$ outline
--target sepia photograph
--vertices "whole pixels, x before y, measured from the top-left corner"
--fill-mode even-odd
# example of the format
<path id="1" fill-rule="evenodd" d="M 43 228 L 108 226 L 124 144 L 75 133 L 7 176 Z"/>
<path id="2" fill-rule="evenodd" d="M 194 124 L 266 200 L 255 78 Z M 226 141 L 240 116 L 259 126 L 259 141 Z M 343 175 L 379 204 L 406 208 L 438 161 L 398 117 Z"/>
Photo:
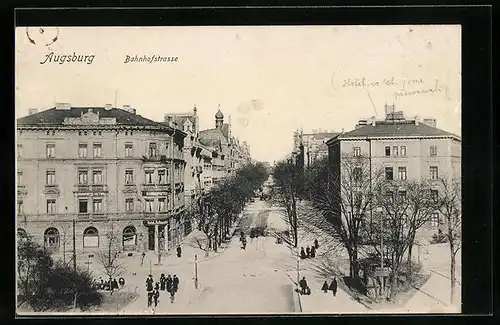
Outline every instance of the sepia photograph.
<path id="1" fill-rule="evenodd" d="M 453 314 L 462 313 L 462 140 L 461 136 L 462 50 L 460 25 L 299 25 L 285 26 L 15 27 L 16 205 L 16 315 L 120 315 L 293 314 Z"/>

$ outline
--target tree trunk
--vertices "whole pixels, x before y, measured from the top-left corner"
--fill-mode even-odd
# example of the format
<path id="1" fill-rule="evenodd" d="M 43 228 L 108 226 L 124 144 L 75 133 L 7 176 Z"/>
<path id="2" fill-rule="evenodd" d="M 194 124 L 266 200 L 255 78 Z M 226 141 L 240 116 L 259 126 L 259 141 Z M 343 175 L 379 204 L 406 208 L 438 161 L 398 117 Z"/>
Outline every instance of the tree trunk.
<path id="1" fill-rule="evenodd" d="M 206 234 L 207 238 L 205 248 L 205 257 L 209 257 L 210 243 L 210 237 L 207 235 Z"/>
<path id="2" fill-rule="evenodd" d="M 358 248 L 354 247 L 348 251 L 349 256 L 350 268 L 350 277 L 353 279 L 358 280 L 359 278 L 359 271 L 358 254 L 357 249 Z"/>
<path id="3" fill-rule="evenodd" d="M 454 245 L 452 241 L 450 241 L 451 264 L 451 272 L 450 276 L 451 280 L 451 284 L 450 301 L 452 305 L 454 303 L 455 287 L 455 276 L 456 278 L 455 271 L 455 267 L 456 259 L 455 261 L 456 256 L 454 252 Z"/>

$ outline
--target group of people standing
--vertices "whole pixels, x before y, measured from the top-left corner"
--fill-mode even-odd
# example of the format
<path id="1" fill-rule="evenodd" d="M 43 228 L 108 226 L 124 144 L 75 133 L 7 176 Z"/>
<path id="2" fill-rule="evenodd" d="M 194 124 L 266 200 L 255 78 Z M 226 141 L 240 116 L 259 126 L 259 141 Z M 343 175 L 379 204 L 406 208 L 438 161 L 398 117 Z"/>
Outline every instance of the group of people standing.
<path id="1" fill-rule="evenodd" d="M 148 293 L 147 297 L 148 307 L 152 307 L 153 303 L 155 308 L 156 308 L 159 302 L 160 291 L 167 291 L 170 295 L 170 299 L 172 304 L 174 301 L 176 292 L 178 291 L 179 285 L 179 279 L 175 274 L 173 277 L 169 274 L 166 278 L 164 273 L 162 273 L 158 282 L 155 283 L 151 274 L 148 277 L 146 281 L 146 289 Z"/>
<path id="2" fill-rule="evenodd" d="M 319 244 L 317 239 L 314 240 L 314 245 L 310 247 L 308 245 L 305 250 L 303 249 L 305 248 L 301 247 L 300 256 L 301 259 L 312 258 L 314 258 L 316 255 L 316 251 L 319 247 Z"/>
<path id="3" fill-rule="evenodd" d="M 326 279 L 323 285 L 321 290 L 325 292 L 323 293 L 327 293 L 329 289 L 331 291 L 332 291 L 334 297 L 336 296 L 337 290 L 337 281 L 334 277 L 330 285 L 328 285 L 328 281 L 327 283 Z"/>
<path id="4" fill-rule="evenodd" d="M 99 279 L 93 281 L 93 285 L 96 289 L 110 291 L 112 295 L 112 293 L 125 285 L 125 280 L 122 276 L 117 282 L 116 278 L 110 279 L 106 281 L 103 280 L 101 276 Z"/>

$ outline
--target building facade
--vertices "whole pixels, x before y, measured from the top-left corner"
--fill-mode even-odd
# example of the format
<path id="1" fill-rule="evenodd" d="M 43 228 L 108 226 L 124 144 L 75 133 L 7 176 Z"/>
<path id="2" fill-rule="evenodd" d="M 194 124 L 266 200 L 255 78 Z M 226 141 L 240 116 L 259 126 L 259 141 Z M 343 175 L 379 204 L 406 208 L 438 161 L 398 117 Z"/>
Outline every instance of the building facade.
<path id="1" fill-rule="evenodd" d="M 186 132 L 145 118 L 137 114 L 135 109 L 126 106 L 118 108 L 107 105 L 103 107 L 72 107 L 68 104 L 58 104 L 53 108 L 39 112 L 30 111 L 30 115 L 17 119 L 17 226 L 19 237 L 28 235 L 55 253 L 66 256 L 73 248 L 73 231 L 78 255 L 102 250 L 113 241 L 124 251 L 151 251 L 168 250 L 176 246 L 187 232 L 184 224 L 185 200 L 184 192 L 185 164 L 183 149 Z"/>
<path id="2" fill-rule="evenodd" d="M 385 120 L 365 119 L 359 121 L 354 130 L 338 135 L 326 142 L 329 149 L 329 163 L 336 171 L 333 175 L 341 175 L 343 157 L 355 156 L 366 157 L 368 161 L 371 179 L 375 178 L 374 174 L 379 172 L 385 180 L 421 180 L 425 179 L 436 185 L 434 190 L 438 191 L 438 179 L 445 178 L 452 182 L 461 181 L 461 138 L 455 135 L 437 128 L 435 119 L 428 119 L 422 120 L 418 117 L 412 120 L 406 120 L 402 112 L 393 111 L 387 114 Z M 432 221 L 426 225 L 428 230 L 435 231 L 443 224 L 442 216 L 436 211 L 433 215 Z"/>

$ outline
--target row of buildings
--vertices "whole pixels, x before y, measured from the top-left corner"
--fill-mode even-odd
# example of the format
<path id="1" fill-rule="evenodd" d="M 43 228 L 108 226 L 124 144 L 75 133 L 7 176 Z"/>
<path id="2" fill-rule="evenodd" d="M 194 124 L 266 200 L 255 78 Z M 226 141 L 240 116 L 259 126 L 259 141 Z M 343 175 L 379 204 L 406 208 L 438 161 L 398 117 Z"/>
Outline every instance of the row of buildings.
<path id="1" fill-rule="evenodd" d="M 69 104 L 57 104 L 52 108 L 42 111 L 30 110 L 29 115 L 17 119 L 17 209 L 16 217 L 18 237 L 30 236 L 50 250 L 65 257 L 73 248 L 73 237 L 78 255 L 99 250 L 109 244 L 111 239 L 125 251 L 151 251 L 168 250 L 177 245 L 192 229 L 191 217 L 198 212 L 196 206 L 208 192 L 222 180 L 232 175 L 242 165 L 250 162 L 249 148 L 245 142 L 240 143 L 231 133 L 231 125 L 224 122 L 224 114 L 219 110 L 215 116 L 215 128 L 201 131 L 196 107 L 184 114 L 165 114 L 164 120 L 160 122 L 145 118 L 128 105 L 118 108 L 108 104 L 103 107 L 73 107 Z"/>
<path id="2" fill-rule="evenodd" d="M 402 111 L 396 111 L 395 105 L 385 105 L 385 119 L 379 120 L 373 117 L 368 119 L 360 119 L 351 131 L 335 133 L 327 132 L 319 132 L 308 134 L 298 131 L 294 133 L 294 149 L 293 153 L 295 162 L 298 166 L 304 167 L 323 157 L 328 156 L 329 164 L 338 170 L 334 175 L 341 175 L 342 160 L 353 156 L 368 157 L 369 171 L 382 171 L 385 180 L 416 180 L 427 179 L 431 181 L 446 178 L 451 182 L 459 182 L 461 178 L 461 137 L 437 128 L 436 120 L 432 118 L 422 119 L 418 116 L 412 119 L 406 119 Z M 437 210 L 426 228 L 435 232 L 443 223 L 443 218 Z"/>

